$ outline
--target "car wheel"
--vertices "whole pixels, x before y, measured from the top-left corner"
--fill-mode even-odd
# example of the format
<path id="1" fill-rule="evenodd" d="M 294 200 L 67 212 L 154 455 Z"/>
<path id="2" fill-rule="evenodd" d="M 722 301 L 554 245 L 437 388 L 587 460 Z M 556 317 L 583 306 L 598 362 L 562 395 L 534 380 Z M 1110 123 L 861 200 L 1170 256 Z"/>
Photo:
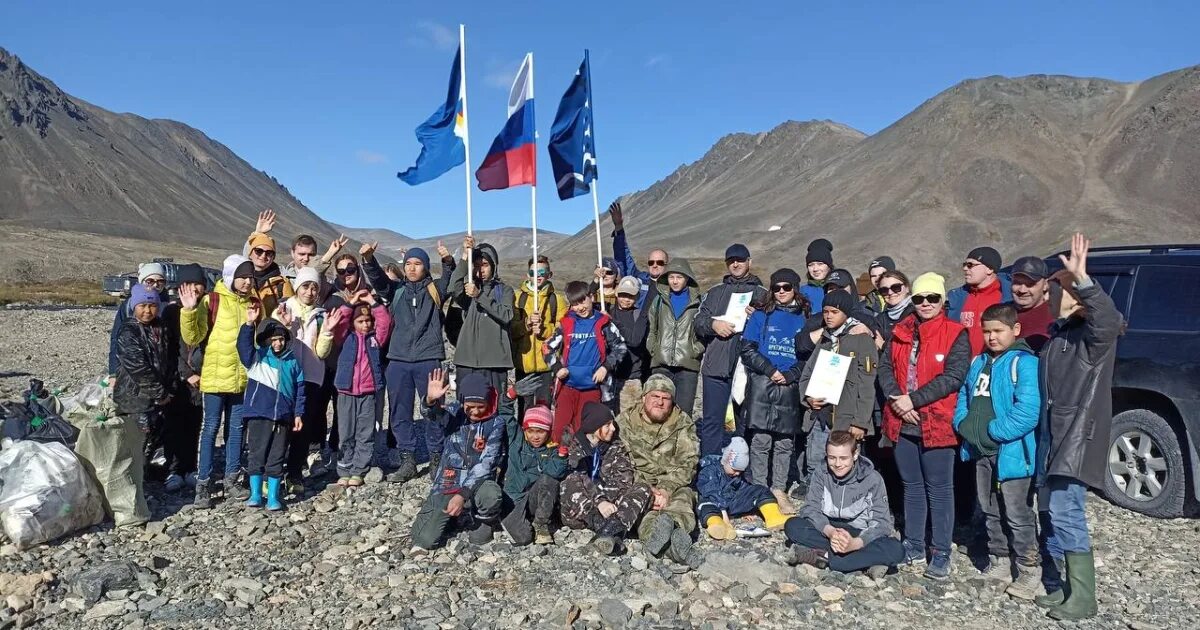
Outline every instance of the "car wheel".
<path id="1" fill-rule="evenodd" d="M 1108 473 L 1105 478 L 1106 497 L 1119 506 L 1155 517 L 1170 518 L 1182 516 L 1185 504 L 1186 473 L 1181 450 L 1174 431 L 1162 416 L 1145 409 L 1132 409 L 1120 413 L 1113 418 L 1108 456 Z"/>

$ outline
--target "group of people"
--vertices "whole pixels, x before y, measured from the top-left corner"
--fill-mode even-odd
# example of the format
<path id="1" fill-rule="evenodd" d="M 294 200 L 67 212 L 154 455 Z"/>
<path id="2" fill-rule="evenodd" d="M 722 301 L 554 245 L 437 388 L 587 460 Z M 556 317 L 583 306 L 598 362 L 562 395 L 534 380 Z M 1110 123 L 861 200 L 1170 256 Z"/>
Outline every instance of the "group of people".
<path id="1" fill-rule="evenodd" d="M 339 237 L 320 258 L 312 236 L 296 237 L 288 266 L 277 264 L 271 211 L 263 212 L 243 251 L 225 259 L 221 279 L 209 288 L 198 265 L 179 267 L 177 299 L 168 301 L 162 265 L 142 264 L 131 297 L 117 310 L 110 361 L 117 411 L 145 433 L 147 453 L 161 449 L 167 492 L 194 485 L 196 507 L 210 507 L 219 493 L 214 465 L 218 432 L 224 435 L 223 495 L 272 510 L 304 491 L 303 478 L 336 475 L 338 486 L 359 487 L 373 462 L 376 430 L 381 426 L 400 457 L 387 482 L 418 480 L 418 452 L 428 452 L 430 493 L 411 527 L 414 553 L 430 550 L 457 529 L 481 545 L 502 528 L 516 544 L 553 544 L 555 525 L 593 530 L 592 548 L 617 555 L 632 534 L 654 555 L 695 567 L 697 529 L 717 541 L 782 531 L 793 562 L 880 576 L 899 566 L 935 579 L 949 577 L 956 509 L 979 539 L 964 542 L 986 551 L 983 572 L 1008 581 L 1011 596 L 1038 601 L 1057 619 L 1079 619 L 1096 613 L 1094 565 L 1084 509 L 1086 487 L 1101 485 L 1111 413 L 1108 391 L 1122 318 L 1104 291 L 1087 274 L 1088 240 L 1076 234 L 1056 274 L 1040 258 L 1020 258 L 1006 274 L 996 249 L 979 246 L 963 258 L 963 286 L 948 290 L 945 277 L 926 272 L 910 280 L 887 255 L 866 265 L 871 290 L 860 297 L 853 273 L 834 264 L 832 242 L 818 238 L 808 245 L 803 272 L 777 268 L 765 283 L 753 273 L 750 249 L 736 242 L 723 252 L 727 272 L 719 283 L 703 291 L 687 260 L 654 248 L 641 268 L 625 236 L 622 208 L 611 205 L 613 252 L 590 279 L 555 287 L 548 257 L 528 260 L 527 278 L 514 287 L 502 280 L 496 248 L 466 236 L 460 258 L 438 243 L 441 274 L 435 279 L 429 253 L 413 247 L 385 269 L 368 243 L 354 256 Z M 831 364 L 845 373 L 838 397 L 826 399 Z"/>

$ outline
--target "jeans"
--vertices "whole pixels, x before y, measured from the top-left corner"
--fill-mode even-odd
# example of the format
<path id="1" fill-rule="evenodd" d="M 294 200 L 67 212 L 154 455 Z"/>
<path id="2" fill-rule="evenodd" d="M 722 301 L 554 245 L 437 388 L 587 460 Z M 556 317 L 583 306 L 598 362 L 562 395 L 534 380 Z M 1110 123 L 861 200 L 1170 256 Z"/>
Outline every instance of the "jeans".
<path id="1" fill-rule="evenodd" d="M 216 437 L 223 415 L 229 419 L 225 445 L 225 473 L 226 477 L 236 474 L 240 468 L 242 448 L 243 424 L 243 393 L 203 393 L 204 417 L 200 441 L 198 479 L 207 481 L 211 478 L 214 457 Z"/>
<path id="2" fill-rule="evenodd" d="M 1081 553 L 1090 551 L 1091 547 L 1085 511 L 1086 485 L 1076 479 L 1063 476 L 1055 475 L 1047 477 L 1047 488 L 1049 496 L 1049 529 L 1046 533 L 1046 547 L 1052 557 L 1060 560 L 1065 558 L 1065 553 Z"/>
<path id="3" fill-rule="evenodd" d="M 775 490 L 786 491 L 790 466 L 793 455 L 794 443 L 794 435 L 760 431 L 752 431 L 750 442 L 750 473 L 754 482 Z"/>
<path id="4" fill-rule="evenodd" d="M 277 421 L 265 418 L 251 418 L 246 421 L 246 435 L 249 452 L 247 471 L 249 475 L 263 475 L 273 478 L 280 478 L 284 477 L 288 444 L 291 435 L 292 421 Z"/>
<path id="5" fill-rule="evenodd" d="M 814 422 L 807 436 L 804 454 L 804 464 L 803 479 L 808 480 L 817 471 L 826 467 L 826 448 L 830 431 L 823 422 Z"/>
<path id="6" fill-rule="evenodd" d="M 904 505 L 905 517 L 904 538 L 917 548 L 924 549 L 927 519 L 932 515 L 932 538 L 930 545 L 934 551 L 950 553 L 951 549 L 955 510 L 953 483 L 957 449 L 952 447 L 926 448 L 920 443 L 921 437 L 901 434 L 895 449 L 896 461 L 904 487 Z"/>
<path id="7" fill-rule="evenodd" d="M 395 439 L 398 450 L 405 453 L 414 453 L 417 449 L 418 438 L 416 429 L 420 426 L 424 428 L 424 438 L 429 453 L 441 453 L 443 445 L 443 434 L 440 427 L 417 418 L 414 413 L 416 397 L 426 397 L 429 374 L 442 365 L 439 360 L 409 362 L 392 360 L 388 363 L 385 376 L 389 406 L 389 428 Z"/>
<path id="8" fill-rule="evenodd" d="M 701 373 L 683 368 L 660 366 L 653 369 L 655 374 L 661 374 L 670 379 L 675 385 L 675 405 L 681 411 L 690 416 L 696 408 L 696 380 L 700 378 Z"/>
<path id="9" fill-rule="evenodd" d="M 792 544 L 827 551 L 829 568 L 842 573 L 847 573 L 864 570 L 877 565 L 892 567 L 901 562 L 904 555 L 903 547 L 900 541 L 890 536 L 884 536 L 876 539 L 865 545 L 862 549 L 845 554 L 838 554 L 832 550 L 829 539 L 807 519 L 802 517 L 792 517 L 785 523 L 785 535 Z M 831 525 L 837 528 L 844 529 L 855 538 L 862 532 L 843 523 L 831 520 Z"/>
<path id="10" fill-rule="evenodd" d="M 704 375 L 702 379 L 702 415 L 697 427 L 701 444 L 700 456 L 719 454 L 728 441 L 725 429 L 725 419 L 732 392 L 732 379 Z"/>
<path id="11" fill-rule="evenodd" d="M 975 477 L 976 499 L 984 517 L 984 526 L 981 531 L 989 554 L 1005 558 L 1009 557 L 1009 547 L 1020 565 L 1032 568 L 1040 564 L 1037 534 L 1037 515 L 1034 506 L 1031 478 L 1012 479 L 1001 482 L 996 477 L 996 456 L 992 455 L 975 461 Z"/>

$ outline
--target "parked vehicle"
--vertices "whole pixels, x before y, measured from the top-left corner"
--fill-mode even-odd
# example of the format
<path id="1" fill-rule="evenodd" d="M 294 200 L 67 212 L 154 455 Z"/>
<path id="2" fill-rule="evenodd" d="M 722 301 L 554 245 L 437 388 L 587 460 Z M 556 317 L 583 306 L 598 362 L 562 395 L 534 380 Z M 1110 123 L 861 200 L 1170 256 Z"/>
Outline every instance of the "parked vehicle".
<path id="1" fill-rule="evenodd" d="M 1108 471 L 1103 494 L 1114 504 L 1152 516 L 1167 518 L 1193 513 L 1200 504 L 1200 484 L 1197 475 L 1200 465 L 1200 311 L 1200 245 L 1154 245 L 1092 248 L 1089 252 L 1088 273 L 1111 296 L 1128 324 L 1118 344 L 1112 392 L 1114 414 L 1108 453 Z M 1057 255 L 1045 259 L 1052 272 L 1062 268 Z"/>
<path id="2" fill-rule="evenodd" d="M 105 276 L 102 280 L 102 291 L 108 295 L 124 299 L 129 297 L 133 286 L 138 283 L 136 271 L 125 274 Z M 178 286 L 177 273 L 179 264 L 173 262 L 173 258 L 155 258 L 152 262 L 161 263 L 164 268 L 168 294 L 174 297 Z M 208 287 L 210 290 L 221 277 L 221 272 L 216 269 L 204 267 Z"/>

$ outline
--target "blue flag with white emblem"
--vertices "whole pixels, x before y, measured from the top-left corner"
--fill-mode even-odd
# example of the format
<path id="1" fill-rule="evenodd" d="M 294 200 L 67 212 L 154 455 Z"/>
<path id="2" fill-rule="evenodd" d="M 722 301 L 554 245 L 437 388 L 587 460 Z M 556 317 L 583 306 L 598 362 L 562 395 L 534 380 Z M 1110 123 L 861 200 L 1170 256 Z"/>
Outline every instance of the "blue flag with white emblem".
<path id="1" fill-rule="evenodd" d="M 560 200 L 566 200 L 590 192 L 590 186 L 597 176 L 596 154 L 593 134 L 592 95 L 588 54 L 586 49 L 584 59 L 572 82 L 563 96 L 554 119 L 551 137 L 548 146 L 553 172 Z"/>
<path id="2" fill-rule="evenodd" d="M 463 93 L 461 60 L 462 50 L 461 45 L 455 56 L 445 102 L 423 123 L 414 130 L 422 148 L 415 165 L 396 176 L 409 185 L 416 185 L 433 180 L 465 161 L 465 147 L 466 123 Z"/>

